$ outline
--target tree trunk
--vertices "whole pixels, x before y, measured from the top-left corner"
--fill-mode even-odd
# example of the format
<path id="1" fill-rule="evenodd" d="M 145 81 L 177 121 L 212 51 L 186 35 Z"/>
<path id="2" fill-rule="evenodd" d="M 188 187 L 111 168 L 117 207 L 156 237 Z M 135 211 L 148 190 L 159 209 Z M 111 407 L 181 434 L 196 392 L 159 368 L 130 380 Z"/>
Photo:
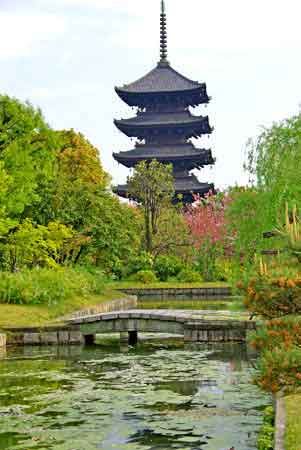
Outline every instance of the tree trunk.
<path id="1" fill-rule="evenodd" d="M 149 210 L 146 209 L 145 212 L 145 240 L 146 250 L 147 252 L 151 252 L 152 250 L 152 240 L 151 223 L 151 219 Z"/>

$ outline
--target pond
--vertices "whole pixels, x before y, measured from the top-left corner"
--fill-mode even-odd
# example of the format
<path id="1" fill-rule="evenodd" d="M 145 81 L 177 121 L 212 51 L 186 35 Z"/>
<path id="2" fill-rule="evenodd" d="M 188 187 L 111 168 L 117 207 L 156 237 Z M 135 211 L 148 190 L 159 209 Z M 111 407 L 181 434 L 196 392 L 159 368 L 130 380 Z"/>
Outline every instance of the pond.
<path id="1" fill-rule="evenodd" d="M 201 299 L 195 298 L 178 298 L 168 297 L 165 299 L 148 298 L 144 297 L 141 299 L 139 299 L 137 307 L 139 309 L 163 309 L 186 310 L 201 310 L 224 311 L 236 312 L 245 311 L 241 297 L 215 298 L 205 298 Z"/>
<path id="2" fill-rule="evenodd" d="M 227 450 L 233 447 L 237 450 L 256 450 L 257 434 L 262 422 L 262 409 L 270 403 L 270 398 L 261 392 L 250 382 L 254 372 L 254 358 L 244 345 L 222 344 L 211 346 L 200 344 L 185 346 L 181 340 L 144 339 L 137 348 L 120 348 L 118 342 L 108 338 L 99 345 L 82 348 L 78 347 L 42 348 L 27 347 L 9 351 L 0 362 L 0 450 L 11 450 L 48 449 L 55 450 L 167 450 L 171 449 L 190 450 Z"/>

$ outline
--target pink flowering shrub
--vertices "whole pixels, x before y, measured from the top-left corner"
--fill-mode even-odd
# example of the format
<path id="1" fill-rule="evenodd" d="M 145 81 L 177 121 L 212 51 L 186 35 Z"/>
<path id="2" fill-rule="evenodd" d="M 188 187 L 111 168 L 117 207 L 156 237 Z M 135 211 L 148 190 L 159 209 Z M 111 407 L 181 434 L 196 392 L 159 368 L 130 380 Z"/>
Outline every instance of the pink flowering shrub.
<path id="1" fill-rule="evenodd" d="M 193 245 L 195 247 L 198 257 L 198 265 L 204 279 L 210 281 L 220 277 L 217 276 L 217 265 L 221 266 L 218 259 L 231 252 L 231 247 L 228 240 L 225 213 L 227 207 L 231 200 L 227 194 L 219 193 L 215 195 L 211 192 L 204 198 L 195 195 L 195 202 L 187 207 L 185 214 L 185 219 L 191 234 Z"/>
<path id="2" fill-rule="evenodd" d="M 231 200 L 227 194 L 220 193 L 215 195 L 211 192 L 204 198 L 195 195 L 195 202 L 187 207 L 185 214 L 185 218 L 193 239 L 194 245 L 196 248 L 200 248 L 204 242 L 208 241 L 213 244 L 220 243 L 226 245 L 227 237 L 225 214 L 226 209 Z"/>

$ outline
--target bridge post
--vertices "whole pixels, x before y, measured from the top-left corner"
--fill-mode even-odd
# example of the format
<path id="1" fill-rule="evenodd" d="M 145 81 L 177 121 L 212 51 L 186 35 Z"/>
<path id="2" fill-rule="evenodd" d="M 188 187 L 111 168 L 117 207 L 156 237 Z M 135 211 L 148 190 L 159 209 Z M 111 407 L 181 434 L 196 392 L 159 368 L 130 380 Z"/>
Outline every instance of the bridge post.
<path id="1" fill-rule="evenodd" d="M 91 345 L 95 344 L 95 335 L 84 335 L 84 339 L 85 345 Z"/>
<path id="2" fill-rule="evenodd" d="M 129 337 L 128 336 L 128 332 L 120 332 L 120 343 L 123 344 L 128 344 Z"/>
<path id="3" fill-rule="evenodd" d="M 138 332 L 136 331 L 129 331 L 128 334 L 128 342 L 130 346 L 134 346 L 137 345 L 138 341 Z"/>
<path id="4" fill-rule="evenodd" d="M 125 332 L 120 332 L 120 343 L 122 344 L 126 344 L 131 346 L 135 346 L 138 342 L 138 332 L 136 331 L 129 331 Z"/>

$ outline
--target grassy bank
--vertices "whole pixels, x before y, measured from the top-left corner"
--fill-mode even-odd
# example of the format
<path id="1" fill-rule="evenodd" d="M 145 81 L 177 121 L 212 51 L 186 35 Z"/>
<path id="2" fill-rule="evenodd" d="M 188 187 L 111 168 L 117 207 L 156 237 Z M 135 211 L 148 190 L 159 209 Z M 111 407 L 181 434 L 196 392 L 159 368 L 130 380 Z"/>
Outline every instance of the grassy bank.
<path id="1" fill-rule="evenodd" d="M 16 305 L 0 304 L 0 328 L 19 327 L 43 326 L 57 323 L 60 317 L 64 316 L 76 311 L 94 306 L 115 299 L 121 298 L 123 297 L 122 293 L 110 290 L 105 290 L 103 294 L 99 295 L 92 295 L 84 297 L 78 297 L 68 298 L 55 305 L 50 306 L 44 305 Z"/>
<path id="2" fill-rule="evenodd" d="M 2 273 L 0 279 L 0 328 L 19 327 L 43 326 L 57 323 L 60 318 L 73 312 L 90 307 L 115 299 L 122 298 L 125 294 L 115 289 L 144 288 L 176 288 L 227 287 L 227 283 L 191 283 L 169 282 L 158 282 L 150 284 L 145 284 L 131 281 L 109 282 L 96 274 L 90 274 L 84 271 L 75 271 L 68 269 L 63 271 L 34 271 L 17 274 Z"/>
<path id="3" fill-rule="evenodd" d="M 76 311 L 108 301 L 114 298 L 120 298 L 123 294 L 120 292 L 114 292 L 111 288 L 107 286 L 107 281 L 105 277 L 101 272 L 93 271 L 91 272 L 84 268 L 61 268 L 57 270 L 41 269 L 27 270 L 15 273 L 4 272 L 0 272 L 0 328 L 11 327 L 40 326 L 55 323 L 61 317 Z"/>
<path id="4" fill-rule="evenodd" d="M 285 398 L 286 420 L 285 445 L 285 450 L 301 450 L 301 394 L 296 395 L 291 395 Z"/>
<path id="5" fill-rule="evenodd" d="M 153 289 L 158 288 L 167 288 L 171 289 L 182 288 L 182 289 L 187 288 L 213 288 L 226 287 L 230 287 L 229 283 L 219 282 L 202 282 L 186 283 L 174 281 L 170 282 L 158 282 L 146 284 L 138 282 L 132 281 L 116 281 L 109 284 L 112 289 L 123 289 L 121 288 L 128 289 L 133 288 L 138 289 L 149 288 Z"/>

